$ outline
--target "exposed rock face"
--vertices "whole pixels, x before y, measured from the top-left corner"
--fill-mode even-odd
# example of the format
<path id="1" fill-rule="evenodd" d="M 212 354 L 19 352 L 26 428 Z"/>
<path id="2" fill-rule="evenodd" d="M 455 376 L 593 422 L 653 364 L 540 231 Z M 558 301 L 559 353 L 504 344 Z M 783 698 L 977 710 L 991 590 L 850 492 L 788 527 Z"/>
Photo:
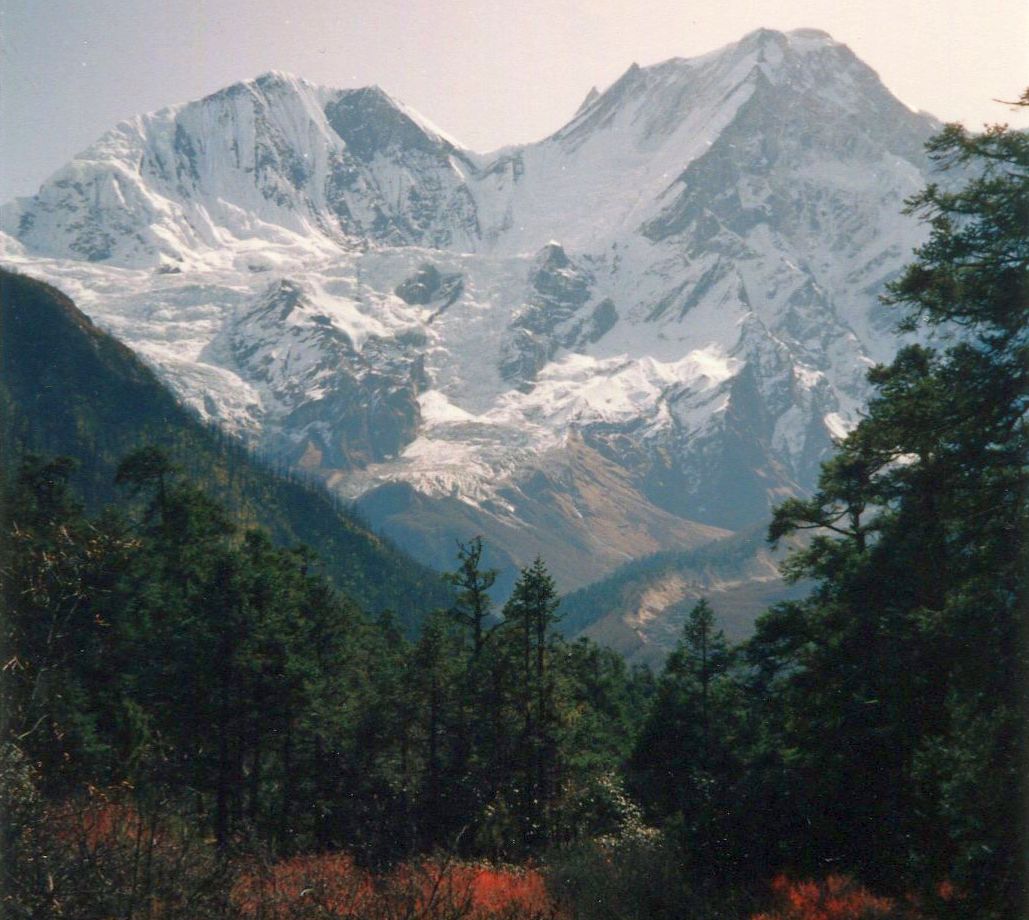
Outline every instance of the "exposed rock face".
<path id="1" fill-rule="evenodd" d="M 902 106 L 846 47 L 813 30 L 759 31 L 709 56 L 630 69 L 606 91 L 589 95 L 570 123 L 552 137 L 487 158 L 467 151 L 377 88 L 334 91 L 277 72 L 118 126 L 28 198 L 4 208 L 6 261 L 64 287 L 102 323 L 148 358 L 187 403 L 274 453 L 314 470 L 348 498 L 367 497 L 368 514 L 433 561 L 473 528 L 492 535 L 504 557 L 522 564 L 544 545 L 567 555 L 563 587 L 581 583 L 624 558 L 686 538 L 678 527 L 738 528 L 763 517 L 778 497 L 810 487 L 833 438 L 844 432 L 866 397 L 865 370 L 896 346 L 877 296 L 920 240 L 919 226 L 899 213 L 903 200 L 927 180 L 921 145 L 937 125 Z M 607 490 L 580 492 L 583 465 L 606 476 Z M 402 507 L 373 497 L 396 494 L 397 482 L 410 487 Z"/>
<path id="2" fill-rule="evenodd" d="M 590 299 L 590 288 L 594 279 L 587 271 L 573 264 L 560 244 L 551 242 L 541 250 L 529 275 L 529 301 L 512 316 L 502 354 L 500 370 L 503 377 L 525 389 L 531 389 L 530 383 L 560 349 L 574 347 L 579 337 L 585 320 L 576 315 Z"/>
<path id="3" fill-rule="evenodd" d="M 435 311 L 426 321 L 431 322 L 440 314 L 457 301 L 463 292 L 464 284 L 462 276 L 458 273 L 442 274 L 429 262 L 419 267 L 417 272 L 402 282 L 394 289 L 394 293 L 408 304 L 421 306 L 434 305 Z"/>
<path id="4" fill-rule="evenodd" d="M 369 335 L 359 350 L 350 336 L 314 305 L 300 283 L 286 279 L 272 284 L 258 303 L 230 322 L 210 350 L 213 357 L 222 361 L 264 394 L 261 412 L 263 422 L 275 435 L 270 448 L 309 468 L 361 466 L 394 458 L 416 437 L 420 421 L 418 394 L 427 384 L 421 351 L 426 339 L 416 331 L 387 337 Z"/>

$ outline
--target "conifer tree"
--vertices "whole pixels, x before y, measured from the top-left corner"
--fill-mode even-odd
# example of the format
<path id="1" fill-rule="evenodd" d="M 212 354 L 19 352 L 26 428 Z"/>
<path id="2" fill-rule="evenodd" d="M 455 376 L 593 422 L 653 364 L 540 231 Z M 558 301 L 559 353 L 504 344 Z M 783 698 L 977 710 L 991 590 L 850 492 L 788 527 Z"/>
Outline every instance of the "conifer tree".
<path id="1" fill-rule="evenodd" d="M 515 759 L 517 763 L 523 845 L 530 847 L 545 839 L 548 831 L 549 809 L 556 795 L 557 743 L 558 720 L 555 676 L 551 671 L 555 647 L 560 641 L 555 629 L 559 600 L 554 582 L 541 558 L 537 557 L 531 565 L 523 569 L 504 610 L 504 624 L 508 640 L 508 652 L 515 677 L 514 699 L 520 719 L 520 730 Z"/>
<path id="2" fill-rule="evenodd" d="M 478 657 L 488 636 L 488 624 L 492 610 L 492 603 L 489 593 L 496 580 L 497 574 L 496 569 L 482 569 L 483 540 L 479 535 L 466 544 L 458 543 L 458 571 L 446 574 L 446 580 L 459 591 L 450 613 L 455 622 L 469 630 L 473 655 Z"/>
<path id="3" fill-rule="evenodd" d="M 782 688 L 787 710 L 782 745 L 795 751 L 796 787 L 808 798 L 811 817 L 831 807 L 834 821 L 811 824 L 816 849 L 886 884 L 945 876 L 963 888 L 978 917 L 1016 914 L 1024 884 L 1016 823 L 1003 817 L 1017 813 L 1025 787 L 1019 743 L 1025 711 L 1026 650 L 1020 622 L 1026 600 L 1026 480 L 1029 457 L 1026 420 L 1029 393 L 1029 134 L 999 126 L 976 135 L 952 124 L 929 144 L 930 156 L 943 167 L 960 166 L 971 178 L 948 185 L 933 183 L 909 202 L 908 211 L 928 221 L 931 234 L 901 278 L 890 285 L 887 302 L 905 309 L 901 328 L 923 331 L 923 343 L 904 347 L 890 365 L 875 368 L 869 376 L 877 391 L 865 417 L 823 469 L 819 490 L 809 501 L 790 501 L 777 510 L 770 534 L 773 539 L 810 527 L 817 535 L 787 563 L 790 575 L 817 579 L 818 587 L 809 602 L 773 613 L 759 631 L 757 643 L 792 632 L 797 639 Z M 876 853 L 863 844 L 876 839 Z"/>
<path id="4" fill-rule="evenodd" d="M 712 771 L 718 768 L 719 737 L 726 734 L 728 715 L 720 705 L 717 682 L 726 672 L 729 662 L 728 648 L 722 632 L 715 629 L 714 613 L 706 599 L 701 599 L 691 609 L 683 626 L 682 636 L 666 662 L 658 679 L 655 697 L 641 729 L 630 766 L 639 795 L 655 817 L 666 818 L 678 814 L 694 829 L 702 823 Z"/>
<path id="5" fill-rule="evenodd" d="M 727 648 L 723 633 L 714 629 L 714 613 L 706 599 L 702 598 L 691 610 L 684 627 L 685 651 L 689 653 L 694 674 L 700 685 L 700 710 L 702 735 L 701 744 L 702 763 L 710 763 L 710 702 L 712 678 L 723 670 L 726 664 Z"/>

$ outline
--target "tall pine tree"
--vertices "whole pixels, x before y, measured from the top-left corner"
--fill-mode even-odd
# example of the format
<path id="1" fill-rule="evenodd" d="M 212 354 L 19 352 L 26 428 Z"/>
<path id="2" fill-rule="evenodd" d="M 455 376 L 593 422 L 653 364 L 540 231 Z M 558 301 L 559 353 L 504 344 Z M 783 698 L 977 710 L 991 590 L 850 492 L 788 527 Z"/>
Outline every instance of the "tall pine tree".
<path id="1" fill-rule="evenodd" d="M 1023 907 L 1024 880 L 1017 820 L 1025 798 L 1024 769 L 1020 769 L 1026 694 L 1026 492 L 1029 361 L 1029 135 L 1000 126 L 977 135 L 951 125 L 929 144 L 930 155 L 943 167 L 961 167 L 965 182 L 931 185 L 909 202 L 908 211 L 928 221 L 931 235 L 903 276 L 890 286 L 887 301 L 905 310 L 901 328 L 923 331 L 923 344 L 905 347 L 889 366 L 874 368 L 869 378 L 878 390 L 864 418 L 825 468 L 813 498 L 787 502 L 777 510 L 771 530 L 773 540 L 804 528 L 817 534 L 787 565 L 792 576 L 817 578 L 819 586 L 807 603 L 782 609 L 763 624 L 756 643 L 794 633 L 781 687 L 787 711 L 782 746 L 793 751 L 794 787 L 809 815 L 813 849 L 894 886 L 945 876 L 960 887 L 977 916 L 1014 916 Z"/>

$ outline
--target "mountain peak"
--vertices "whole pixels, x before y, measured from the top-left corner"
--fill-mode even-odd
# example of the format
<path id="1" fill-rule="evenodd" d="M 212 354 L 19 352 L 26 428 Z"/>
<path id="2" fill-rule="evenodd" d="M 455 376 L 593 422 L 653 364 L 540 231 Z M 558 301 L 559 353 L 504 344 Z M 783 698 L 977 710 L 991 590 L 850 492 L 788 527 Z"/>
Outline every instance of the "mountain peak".
<path id="1" fill-rule="evenodd" d="M 735 43 L 736 47 L 747 48 L 772 44 L 800 53 L 815 51 L 830 47 L 841 47 L 839 43 L 828 33 L 823 30 L 812 28 L 802 28 L 786 31 L 764 28 L 757 28 Z"/>
<path id="2" fill-rule="evenodd" d="M 271 91 L 312 91 L 319 94 L 362 94 L 387 100 L 396 105 L 386 92 L 376 85 L 341 89 L 313 83 L 300 75 L 280 69 L 270 69 L 253 76 L 235 81 L 197 100 L 180 103 L 170 109 L 180 109 L 201 102 L 236 96 L 243 93 L 257 93 L 262 95 Z"/>
<path id="3" fill-rule="evenodd" d="M 806 28 L 785 32 L 762 27 L 749 33 L 739 40 L 703 55 L 686 58 L 679 57 L 643 67 L 634 62 L 611 86 L 596 96 L 592 91 L 570 122 L 551 137 L 576 146 L 598 131 L 635 135 L 635 144 L 648 148 L 674 134 L 689 116 L 705 106 L 711 115 L 706 124 L 726 123 L 748 93 L 765 84 L 824 95 L 833 94 L 842 101 L 864 93 L 874 73 L 844 46 L 822 30 Z M 703 119 L 699 119 L 691 134 L 695 137 Z"/>
<path id="4" fill-rule="evenodd" d="M 294 85 L 302 83 L 308 83 L 303 78 L 286 71 L 275 69 L 271 69 L 260 74 L 251 81 L 247 81 L 255 84 L 264 86 L 269 85 L 278 85 L 289 84 Z"/>
<path id="5" fill-rule="evenodd" d="M 781 44 L 788 42 L 788 38 L 785 32 L 777 30 L 762 27 L 747 33 L 744 37 L 734 44 L 738 47 L 749 47 L 757 45 L 762 45 L 770 43 Z"/>
<path id="6" fill-rule="evenodd" d="M 587 109 L 600 95 L 598 87 L 594 84 L 588 92 L 580 105 L 575 112 L 575 116 L 579 115 Z"/>
<path id="7" fill-rule="evenodd" d="M 299 92 L 304 88 L 312 89 L 313 85 L 299 76 L 280 70 L 268 70 L 254 77 L 237 81 L 211 93 L 198 100 L 202 103 L 209 103 L 237 98 L 251 94 L 262 96 L 270 92 Z M 173 111 L 181 109 L 192 103 L 181 103 L 168 110 Z"/>
<path id="8" fill-rule="evenodd" d="M 799 28 L 786 33 L 788 37 L 806 40 L 815 40 L 835 44 L 837 43 L 827 31 L 814 28 Z"/>

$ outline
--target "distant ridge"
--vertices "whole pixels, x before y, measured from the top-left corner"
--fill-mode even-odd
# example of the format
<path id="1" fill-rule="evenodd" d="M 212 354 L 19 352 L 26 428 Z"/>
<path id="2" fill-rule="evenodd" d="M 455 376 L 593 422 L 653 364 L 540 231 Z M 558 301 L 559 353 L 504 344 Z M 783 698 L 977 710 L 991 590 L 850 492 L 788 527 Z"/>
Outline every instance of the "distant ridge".
<path id="1" fill-rule="evenodd" d="M 756 618 L 774 603 L 808 595 L 810 584 L 789 585 L 778 575 L 778 562 L 784 552 L 772 552 L 766 543 L 764 527 L 755 527 L 694 549 L 659 552 L 625 564 L 603 579 L 562 598 L 562 629 L 568 636 L 585 636 L 619 650 L 629 661 L 659 665 L 682 637 L 682 628 L 691 607 L 702 598 L 707 599 L 715 611 L 717 628 L 724 631 L 729 641 L 738 642 L 751 637 Z"/>

